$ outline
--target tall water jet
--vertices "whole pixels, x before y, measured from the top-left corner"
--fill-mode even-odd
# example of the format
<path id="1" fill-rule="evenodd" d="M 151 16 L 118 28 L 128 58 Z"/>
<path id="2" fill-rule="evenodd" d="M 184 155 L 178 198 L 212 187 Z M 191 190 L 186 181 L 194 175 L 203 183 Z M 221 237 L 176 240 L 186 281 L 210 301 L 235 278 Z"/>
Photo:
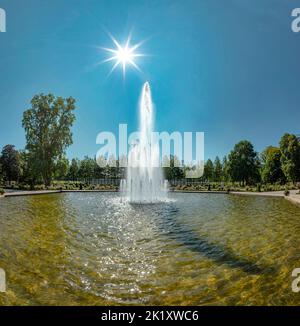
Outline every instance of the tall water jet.
<path id="1" fill-rule="evenodd" d="M 167 184 L 163 177 L 163 172 L 160 165 L 159 144 L 153 141 L 152 134 L 154 126 L 154 114 L 150 86 L 147 81 L 143 86 L 139 109 L 140 113 L 139 138 L 137 143 L 133 145 L 129 152 L 128 158 L 127 175 L 126 181 L 121 181 L 123 193 L 130 202 L 135 203 L 154 203 L 164 201 L 167 199 L 167 193 L 168 189 Z"/>

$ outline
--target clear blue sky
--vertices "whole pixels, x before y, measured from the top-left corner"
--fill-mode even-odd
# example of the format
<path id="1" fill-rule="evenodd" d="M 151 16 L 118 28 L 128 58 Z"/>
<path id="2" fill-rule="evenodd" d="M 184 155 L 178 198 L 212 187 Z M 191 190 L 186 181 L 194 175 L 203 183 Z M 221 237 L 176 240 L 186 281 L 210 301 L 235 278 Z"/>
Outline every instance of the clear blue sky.
<path id="1" fill-rule="evenodd" d="M 101 131 L 115 131 L 119 123 L 128 123 L 130 132 L 137 128 L 137 106 L 140 90 L 144 81 L 150 80 L 156 111 L 157 131 L 205 131 L 205 158 L 227 154 L 235 143 L 242 139 L 251 140 L 258 151 L 271 144 L 276 145 L 283 132 L 300 133 L 300 94 L 299 87 L 300 65 L 300 34 L 291 33 L 291 9 L 300 6 L 300 1 L 272 0 L 134 0 L 25 0 L 0 0 L 0 7 L 5 9 L 7 14 L 7 33 L 0 33 L 0 146 L 10 143 L 21 149 L 25 144 L 24 132 L 21 125 L 22 112 L 29 107 L 32 96 L 41 92 L 64 96 L 72 96 L 77 99 L 76 122 L 73 128 L 74 143 L 68 150 L 68 157 L 94 156 L 99 148 L 95 143 L 96 135 Z M 130 30 L 133 29 L 133 43 L 148 39 L 140 51 L 152 55 L 138 60 L 143 75 L 130 68 L 124 82 L 120 70 L 115 71 L 110 78 L 106 78 L 112 64 L 107 64 L 95 67 L 95 63 L 105 58 L 107 54 L 98 50 L 95 46 L 113 46 L 105 30 L 109 30 L 120 41 L 125 40 Z"/>

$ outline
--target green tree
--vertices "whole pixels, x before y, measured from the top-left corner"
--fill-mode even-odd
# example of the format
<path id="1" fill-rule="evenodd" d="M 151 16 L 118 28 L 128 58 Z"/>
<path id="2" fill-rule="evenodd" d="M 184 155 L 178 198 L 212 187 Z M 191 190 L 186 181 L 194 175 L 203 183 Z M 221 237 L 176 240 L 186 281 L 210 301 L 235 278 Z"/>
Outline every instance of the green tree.
<path id="1" fill-rule="evenodd" d="M 269 146 L 262 152 L 261 157 L 262 164 L 261 171 L 262 181 L 265 183 L 274 183 L 279 182 L 283 183 L 285 181 L 285 177 L 281 167 L 281 152 L 279 148 L 271 146 Z"/>
<path id="2" fill-rule="evenodd" d="M 208 159 L 204 165 L 204 168 L 203 179 L 209 181 L 213 181 L 214 177 L 214 166 L 212 161 L 210 160 L 212 159 Z"/>
<path id="3" fill-rule="evenodd" d="M 287 180 L 293 182 L 300 181 L 300 144 L 298 139 L 295 135 L 286 133 L 282 137 L 280 141 L 281 159 L 281 163 L 282 169 Z"/>
<path id="4" fill-rule="evenodd" d="M 0 161 L 0 188 L 2 188 L 3 182 L 3 174 L 1 160 Z"/>
<path id="5" fill-rule="evenodd" d="M 108 160 L 108 164 L 107 165 L 104 169 L 104 174 L 106 177 L 107 178 L 117 178 L 119 174 L 119 162 L 115 157 L 114 155 L 111 155 Z M 95 159 L 95 165 L 96 163 L 94 170 L 95 171 L 97 170 L 97 166 L 96 161 Z"/>
<path id="6" fill-rule="evenodd" d="M 9 182 L 14 181 L 18 181 L 20 174 L 20 155 L 18 151 L 16 150 L 14 145 L 7 145 L 3 147 L 1 154 L 1 159 L 2 169 L 3 175 L 5 180 Z"/>
<path id="7" fill-rule="evenodd" d="M 218 156 L 217 156 L 214 162 L 214 181 L 219 182 L 222 180 L 223 169 L 222 164 Z"/>
<path id="8" fill-rule="evenodd" d="M 184 171 L 182 167 L 179 166 L 181 165 L 179 160 L 178 157 L 174 156 L 175 155 L 170 155 L 170 158 L 166 157 L 164 159 L 164 165 L 167 167 L 164 167 L 164 177 L 168 180 L 175 180 L 184 178 Z"/>
<path id="9" fill-rule="evenodd" d="M 32 158 L 32 154 L 27 151 L 20 151 L 20 165 L 21 169 L 20 182 L 30 185 L 30 187 L 33 191 L 35 184 L 36 184 L 42 180 L 42 176 L 38 171 L 37 165 L 36 167 L 37 162 L 33 156 Z"/>
<path id="10" fill-rule="evenodd" d="M 230 180 L 230 177 L 228 169 L 229 169 L 228 166 L 228 161 L 227 156 L 224 156 L 222 164 L 222 181 L 226 182 Z"/>
<path id="11" fill-rule="evenodd" d="M 31 102 L 32 108 L 24 112 L 22 123 L 26 133 L 26 147 L 36 167 L 36 172 L 42 175 L 45 185 L 48 186 L 51 184 L 52 177 L 55 167 L 55 162 L 64 154 L 67 147 L 72 144 L 72 134 L 70 129 L 75 121 L 75 116 L 73 112 L 75 108 L 75 100 L 71 97 L 64 99 L 61 97 L 56 97 L 51 94 L 47 95 L 42 94 L 34 96 Z"/>
<path id="12" fill-rule="evenodd" d="M 71 162 L 68 173 L 68 178 L 69 178 L 73 181 L 78 178 L 78 174 L 79 168 L 80 163 L 78 159 L 72 159 Z"/>
<path id="13" fill-rule="evenodd" d="M 95 160 L 94 159 L 87 156 L 85 156 L 83 160 L 81 160 L 79 169 L 78 174 L 79 178 L 89 179 L 93 179 L 95 175 L 95 172 L 97 168 L 97 164 Z"/>
<path id="14" fill-rule="evenodd" d="M 95 157 L 95 161 L 96 165 L 95 163 L 94 174 L 94 178 L 99 179 L 103 178 L 105 174 L 105 168 L 102 167 L 98 165 L 96 158 Z"/>
<path id="15" fill-rule="evenodd" d="M 69 168 L 69 160 L 64 156 L 61 157 L 60 156 L 55 164 L 55 172 L 54 174 L 56 179 L 61 180 L 65 179 L 67 176 L 67 175 Z"/>
<path id="16" fill-rule="evenodd" d="M 228 170 L 230 177 L 232 181 L 237 181 L 243 184 L 252 184 L 259 181 L 259 162 L 257 154 L 254 150 L 253 146 L 248 140 L 243 140 L 234 146 L 234 149 L 230 153 L 228 157 Z"/>

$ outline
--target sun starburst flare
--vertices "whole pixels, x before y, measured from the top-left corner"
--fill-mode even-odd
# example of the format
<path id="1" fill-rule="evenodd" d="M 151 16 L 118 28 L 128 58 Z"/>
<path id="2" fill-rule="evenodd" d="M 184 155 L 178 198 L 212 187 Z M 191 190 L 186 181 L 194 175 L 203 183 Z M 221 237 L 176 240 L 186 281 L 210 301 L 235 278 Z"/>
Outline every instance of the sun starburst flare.
<path id="1" fill-rule="evenodd" d="M 109 48 L 100 48 L 108 52 L 113 54 L 112 56 L 100 62 L 101 63 L 109 62 L 111 61 L 115 61 L 114 65 L 109 73 L 109 76 L 118 66 L 122 66 L 123 78 L 125 78 L 126 70 L 126 65 L 129 65 L 128 64 L 132 66 L 140 72 L 141 72 L 141 70 L 135 61 L 135 58 L 145 56 L 145 54 L 135 52 L 143 43 L 145 41 L 143 41 L 132 46 L 130 44 L 131 38 L 130 34 L 129 36 L 124 46 L 123 46 L 110 34 L 109 34 L 112 40 L 116 47 L 115 49 Z"/>

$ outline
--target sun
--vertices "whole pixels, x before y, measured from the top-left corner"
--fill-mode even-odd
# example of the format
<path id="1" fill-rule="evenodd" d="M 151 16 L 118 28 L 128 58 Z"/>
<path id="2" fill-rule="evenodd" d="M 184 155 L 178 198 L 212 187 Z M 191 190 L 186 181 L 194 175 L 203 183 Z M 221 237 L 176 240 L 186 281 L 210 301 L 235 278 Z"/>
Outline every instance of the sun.
<path id="1" fill-rule="evenodd" d="M 132 46 L 130 44 L 131 39 L 131 35 L 128 36 L 127 40 L 123 46 L 110 34 L 109 34 L 115 46 L 115 48 L 114 49 L 110 48 L 100 48 L 112 54 L 112 56 L 101 62 L 101 63 L 113 61 L 115 62 L 109 74 L 110 75 L 118 66 L 122 67 L 123 77 L 124 78 L 125 78 L 126 70 L 126 66 L 129 65 L 133 66 L 135 69 L 141 72 L 141 70 L 135 61 L 136 58 L 139 57 L 145 56 L 146 55 L 140 53 L 136 53 L 136 50 L 142 45 L 143 41 Z"/>

